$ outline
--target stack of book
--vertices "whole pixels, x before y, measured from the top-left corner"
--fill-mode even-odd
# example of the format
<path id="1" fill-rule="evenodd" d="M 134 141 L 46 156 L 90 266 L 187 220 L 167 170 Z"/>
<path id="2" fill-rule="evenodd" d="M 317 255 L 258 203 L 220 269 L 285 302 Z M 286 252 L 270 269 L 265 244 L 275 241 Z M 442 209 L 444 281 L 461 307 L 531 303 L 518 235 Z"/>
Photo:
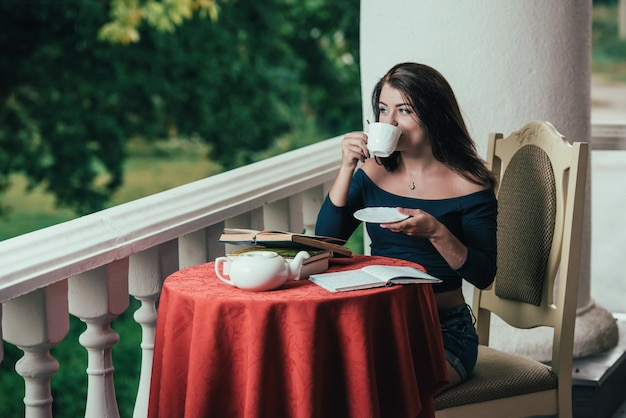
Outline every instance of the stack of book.
<path id="1" fill-rule="evenodd" d="M 313 274 L 325 272 L 328 268 L 330 259 L 336 257 L 351 257 L 352 253 L 350 249 L 344 246 L 345 241 L 334 238 L 300 234 L 289 232 L 270 230 L 261 231 L 248 229 L 238 229 L 226 228 L 220 238 L 220 242 L 235 244 L 241 247 L 228 253 L 228 257 L 235 257 L 242 253 L 252 251 L 267 250 L 276 252 L 283 257 L 290 260 L 300 251 L 307 251 L 311 256 L 303 262 L 300 278 L 306 278 Z"/>

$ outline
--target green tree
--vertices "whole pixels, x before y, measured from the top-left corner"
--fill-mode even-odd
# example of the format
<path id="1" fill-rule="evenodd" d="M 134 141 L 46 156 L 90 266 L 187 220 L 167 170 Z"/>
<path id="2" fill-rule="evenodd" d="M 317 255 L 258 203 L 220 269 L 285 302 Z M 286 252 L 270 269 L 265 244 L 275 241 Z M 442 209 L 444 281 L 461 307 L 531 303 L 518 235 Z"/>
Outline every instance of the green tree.
<path id="1" fill-rule="evenodd" d="M 330 0 L 269 0 L 262 2 L 232 0 L 220 2 L 218 18 L 208 19 L 199 13 L 190 14 L 166 31 L 146 19 L 138 21 L 139 42 L 127 44 L 98 40 L 111 22 L 107 2 L 95 0 L 35 0 L 28 2 L 6 0 L 0 3 L 0 46 L 3 52 L 0 62 L 0 192 L 9 185 L 11 173 L 21 172 L 27 176 L 32 186 L 41 185 L 54 194 L 59 205 L 72 208 L 81 214 L 101 209 L 122 181 L 126 141 L 134 136 L 150 140 L 177 137 L 196 137 L 211 145 L 210 158 L 221 163 L 227 169 L 251 162 L 281 137 L 297 131 L 307 123 L 313 124 L 321 135 L 334 134 L 357 127 L 360 120 L 360 101 L 358 77 L 358 0 L 337 3 Z"/>

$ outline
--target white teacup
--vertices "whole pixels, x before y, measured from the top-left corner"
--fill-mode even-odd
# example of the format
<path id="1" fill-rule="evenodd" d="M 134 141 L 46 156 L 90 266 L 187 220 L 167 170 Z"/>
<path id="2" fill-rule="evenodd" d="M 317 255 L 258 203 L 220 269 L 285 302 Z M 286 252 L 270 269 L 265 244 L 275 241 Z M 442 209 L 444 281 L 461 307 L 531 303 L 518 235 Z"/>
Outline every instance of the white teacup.
<path id="1" fill-rule="evenodd" d="M 389 157 L 395 150 L 402 132 L 398 127 L 390 124 L 380 122 L 376 122 L 369 125 L 367 146 L 370 154 L 376 157 Z"/>

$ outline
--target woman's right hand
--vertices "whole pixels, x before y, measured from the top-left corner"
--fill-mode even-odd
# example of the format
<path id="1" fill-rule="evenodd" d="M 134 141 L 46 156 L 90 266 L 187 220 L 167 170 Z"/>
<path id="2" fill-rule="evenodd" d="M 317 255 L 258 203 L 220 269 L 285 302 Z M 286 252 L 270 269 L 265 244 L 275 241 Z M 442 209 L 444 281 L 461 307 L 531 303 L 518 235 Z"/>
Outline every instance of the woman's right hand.
<path id="1" fill-rule="evenodd" d="M 363 132 L 352 132 L 344 135 L 342 142 L 342 161 L 337 175 L 329 192 L 330 199 L 334 205 L 341 207 L 346 205 L 350 186 L 355 169 L 359 161 L 364 162 L 369 156 L 369 152 L 367 148 L 367 134 Z"/>
<path id="2" fill-rule="evenodd" d="M 370 155 L 367 146 L 367 133 L 360 131 L 356 131 L 345 134 L 342 141 L 342 166 L 353 168 L 357 165 L 359 161 L 363 162 L 370 157 Z"/>

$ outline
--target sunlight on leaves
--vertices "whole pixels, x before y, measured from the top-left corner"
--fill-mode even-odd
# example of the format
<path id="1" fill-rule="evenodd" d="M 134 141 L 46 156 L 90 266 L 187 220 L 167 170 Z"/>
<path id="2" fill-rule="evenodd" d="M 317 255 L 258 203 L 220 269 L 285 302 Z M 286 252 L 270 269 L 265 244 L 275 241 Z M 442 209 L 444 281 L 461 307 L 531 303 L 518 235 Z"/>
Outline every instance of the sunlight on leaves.
<path id="1" fill-rule="evenodd" d="M 112 0 L 110 14 L 111 21 L 105 24 L 99 31 L 99 39 L 113 43 L 127 44 L 139 42 L 140 36 L 138 28 L 144 23 L 162 32 L 174 32 L 177 26 L 181 25 L 184 21 L 192 18 L 195 12 L 202 18 L 208 17 L 214 22 L 218 16 L 217 0 Z"/>

